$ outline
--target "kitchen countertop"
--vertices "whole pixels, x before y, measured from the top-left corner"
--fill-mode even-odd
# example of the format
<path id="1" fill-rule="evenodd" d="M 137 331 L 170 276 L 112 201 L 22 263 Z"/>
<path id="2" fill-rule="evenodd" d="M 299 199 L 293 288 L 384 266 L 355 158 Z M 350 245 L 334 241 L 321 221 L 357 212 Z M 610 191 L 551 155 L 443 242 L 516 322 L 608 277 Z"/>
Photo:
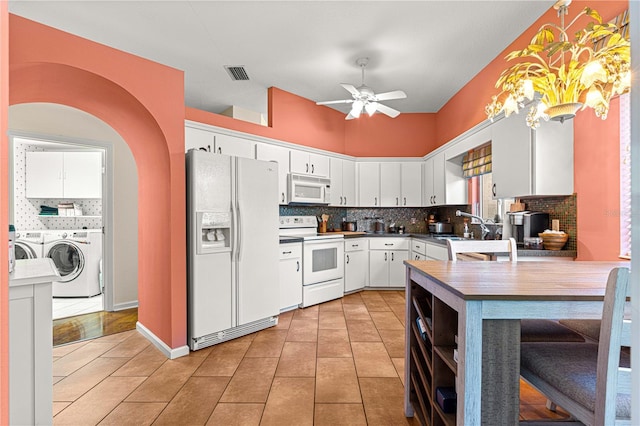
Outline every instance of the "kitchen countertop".
<path id="1" fill-rule="evenodd" d="M 35 259 L 24 259 L 16 260 L 14 271 L 9 274 L 9 287 L 13 287 L 43 283 L 47 282 L 51 282 L 60 278 L 60 275 L 58 274 L 52 259 L 48 258 L 37 258 Z"/>
<path id="2" fill-rule="evenodd" d="M 439 245 L 446 246 L 446 239 L 435 238 L 432 234 L 406 233 L 402 234 L 396 233 L 376 233 L 356 231 L 357 232 L 347 231 L 333 231 L 326 234 L 342 234 L 345 239 L 358 238 L 366 237 L 367 238 L 391 237 L 396 238 L 415 238 Z M 577 258 L 577 250 L 536 250 L 519 248 L 517 251 L 518 256 L 529 257 L 558 257 Z M 304 240 L 299 237 L 284 236 L 280 238 L 280 243 L 290 243 L 301 242 Z"/>
<path id="3" fill-rule="evenodd" d="M 279 238 L 279 242 L 280 244 L 287 243 L 298 243 L 303 241 L 303 238 L 301 237 L 285 236 L 280 236 Z"/>

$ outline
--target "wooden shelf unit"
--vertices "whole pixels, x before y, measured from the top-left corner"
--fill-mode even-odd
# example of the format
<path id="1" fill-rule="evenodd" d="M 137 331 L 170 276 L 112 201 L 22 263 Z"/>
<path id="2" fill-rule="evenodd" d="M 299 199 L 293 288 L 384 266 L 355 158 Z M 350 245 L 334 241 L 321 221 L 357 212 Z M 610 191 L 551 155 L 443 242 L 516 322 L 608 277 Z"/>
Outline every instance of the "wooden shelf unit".
<path id="1" fill-rule="evenodd" d="M 410 345 L 409 369 L 410 387 L 410 401 L 418 420 L 424 425 L 445 426 L 456 424 L 456 413 L 444 413 L 436 400 L 436 388 L 441 387 L 455 387 L 457 366 L 454 356 L 458 320 L 457 312 L 429 292 L 413 282 L 411 286 L 410 303 L 411 334 L 409 333 Z M 417 323 L 417 318 L 422 318 L 427 329 L 423 339 Z"/>

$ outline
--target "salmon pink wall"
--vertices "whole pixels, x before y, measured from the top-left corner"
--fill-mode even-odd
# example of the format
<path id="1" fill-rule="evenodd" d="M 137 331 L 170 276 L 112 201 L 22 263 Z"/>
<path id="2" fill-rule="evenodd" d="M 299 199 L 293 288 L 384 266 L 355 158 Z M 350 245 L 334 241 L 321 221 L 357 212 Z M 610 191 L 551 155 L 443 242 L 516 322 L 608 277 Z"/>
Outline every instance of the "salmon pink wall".
<path id="1" fill-rule="evenodd" d="M 578 260 L 619 260 L 620 230 L 620 159 L 619 99 L 615 98 L 611 103 L 607 120 L 603 121 L 595 116 L 591 110 L 586 110 L 575 117 L 574 130 L 575 191 L 577 194 Z"/>
<path id="2" fill-rule="evenodd" d="M 363 116 L 357 120 L 345 121 L 345 114 L 325 106 L 318 106 L 312 101 L 274 87 L 268 91 L 269 113 L 269 127 L 263 126 L 192 108 L 186 107 L 185 119 L 297 144 L 354 156 L 372 157 L 383 156 L 397 157 L 404 156 L 422 156 L 436 148 L 433 137 L 435 130 L 435 114 L 402 114 L 394 119 L 378 114 L 371 117 Z"/>
<path id="3" fill-rule="evenodd" d="M 437 148 L 434 137 L 436 126 L 436 114 L 420 113 L 404 113 L 395 118 L 391 118 L 381 114 L 375 114 L 372 118 L 363 113 L 358 119 L 346 121 L 345 130 L 345 154 L 360 157 L 420 157 Z M 344 114 L 340 115 L 344 121 Z"/>
<path id="4" fill-rule="evenodd" d="M 186 343 L 186 278 L 184 128 L 184 84 L 182 72 L 78 37 L 10 14 L 10 104 L 34 102 L 48 102 L 68 105 L 92 114 L 109 124 L 127 141 L 135 158 L 139 175 L 139 271 L 138 275 L 139 297 L 138 321 L 171 348 L 184 347 Z"/>
<path id="5" fill-rule="evenodd" d="M 319 107 L 312 101 L 274 87 L 268 89 L 269 115 L 269 127 L 263 126 L 192 108 L 187 107 L 185 114 L 186 119 L 283 141 L 334 152 L 344 153 L 344 115 L 327 107 Z"/>
<path id="6" fill-rule="evenodd" d="M 9 85 L 9 55 L 8 2 L 0 0 L 0 229 L 7 230 L 8 226 L 7 214 L 9 210 L 8 201 L 8 137 L 7 139 L 9 97 L 8 93 Z M 8 302 L 8 269 L 0 266 L 0 425 L 8 425 Z M 6 245 L 0 243 L 0 263 L 6 266 L 8 257 Z"/>

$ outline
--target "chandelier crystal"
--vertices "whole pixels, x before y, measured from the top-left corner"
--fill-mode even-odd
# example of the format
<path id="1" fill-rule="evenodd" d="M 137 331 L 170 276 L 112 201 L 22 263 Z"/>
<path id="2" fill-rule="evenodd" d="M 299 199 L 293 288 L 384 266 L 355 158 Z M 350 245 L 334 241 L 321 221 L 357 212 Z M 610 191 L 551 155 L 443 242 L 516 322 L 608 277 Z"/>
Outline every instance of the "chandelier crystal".
<path id="1" fill-rule="evenodd" d="M 564 20 L 571 0 L 560 0 L 554 5 L 560 18 L 560 26 L 550 23 L 543 25 L 524 49 L 511 52 L 505 57 L 509 61 L 521 61 L 503 71 L 495 86 L 502 91 L 493 96 L 491 102 L 484 108 L 488 118 L 492 120 L 503 111 L 506 117 L 524 107 L 525 100 L 534 101 L 527 116 L 527 125 L 535 130 L 540 124 L 540 119 L 563 121 L 574 117 L 577 111 L 591 107 L 599 118 L 606 119 L 609 107 L 609 102 L 612 97 L 629 91 L 631 79 L 630 66 L 630 43 L 621 30 L 622 24 L 604 23 L 596 11 L 587 7 L 565 27 Z M 592 19 L 586 27 L 576 32 L 572 42 L 566 34 L 574 23 L 584 16 Z"/>

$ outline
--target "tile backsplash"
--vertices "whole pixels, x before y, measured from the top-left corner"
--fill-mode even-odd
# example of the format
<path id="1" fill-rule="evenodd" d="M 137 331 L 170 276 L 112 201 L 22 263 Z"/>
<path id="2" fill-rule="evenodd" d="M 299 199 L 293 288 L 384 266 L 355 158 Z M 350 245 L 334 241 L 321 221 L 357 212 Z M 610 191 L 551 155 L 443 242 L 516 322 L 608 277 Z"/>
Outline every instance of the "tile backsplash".
<path id="1" fill-rule="evenodd" d="M 453 224 L 453 233 L 462 235 L 464 231 L 464 217 L 454 216 L 457 209 L 470 213 L 470 205 L 450 205 L 448 206 L 409 208 L 348 208 L 321 206 L 280 206 L 280 215 L 288 216 L 295 215 L 306 215 L 319 216 L 323 214 L 329 214 L 328 229 L 340 229 L 342 220 L 357 221 L 357 231 L 373 231 L 375 220 L 370 218 L 382 217 L 385 223 L 385 231 L 394 222 L 397 226 L 404 225 L 406 233 L 428 233 L 427 220 L 431 214 L 435 215 L 436 220 Z M 523 199 L 527 210 L 540 211 L 549 213 L 551 219 L 560 219 L 560 229 L 568 233 L 569 238 L 564 248 L 566 250 L 576 250 L 577 245 L 576 206 L 576 194 L 568 196 Z M 487 237 L 492 239 L 496 231 L 501 229 L 500 225 L 487 224 L 492 233 Z M 471 225 L 470 230 L 477 236 L 481 234 L 480 225 Z"/>
<path id="2" fill-rule="evenodd" d="M 102 199 L 69 200 L 51 199 L 38 199 L 26 198 L 26 151 L 43 151 L 47 150 L 41 145 L 33 145 L 16 141 L 13 148 L 14 160 L 14 216 L 13 221 L 17 230 L 46 230 L 97 229 L 102 228 Z M 82 208 L 83 216 L 69 217 L 45 217 L 39 216 L 41 205 L 55 207 L 62 202 L 75 202 Z"/>

